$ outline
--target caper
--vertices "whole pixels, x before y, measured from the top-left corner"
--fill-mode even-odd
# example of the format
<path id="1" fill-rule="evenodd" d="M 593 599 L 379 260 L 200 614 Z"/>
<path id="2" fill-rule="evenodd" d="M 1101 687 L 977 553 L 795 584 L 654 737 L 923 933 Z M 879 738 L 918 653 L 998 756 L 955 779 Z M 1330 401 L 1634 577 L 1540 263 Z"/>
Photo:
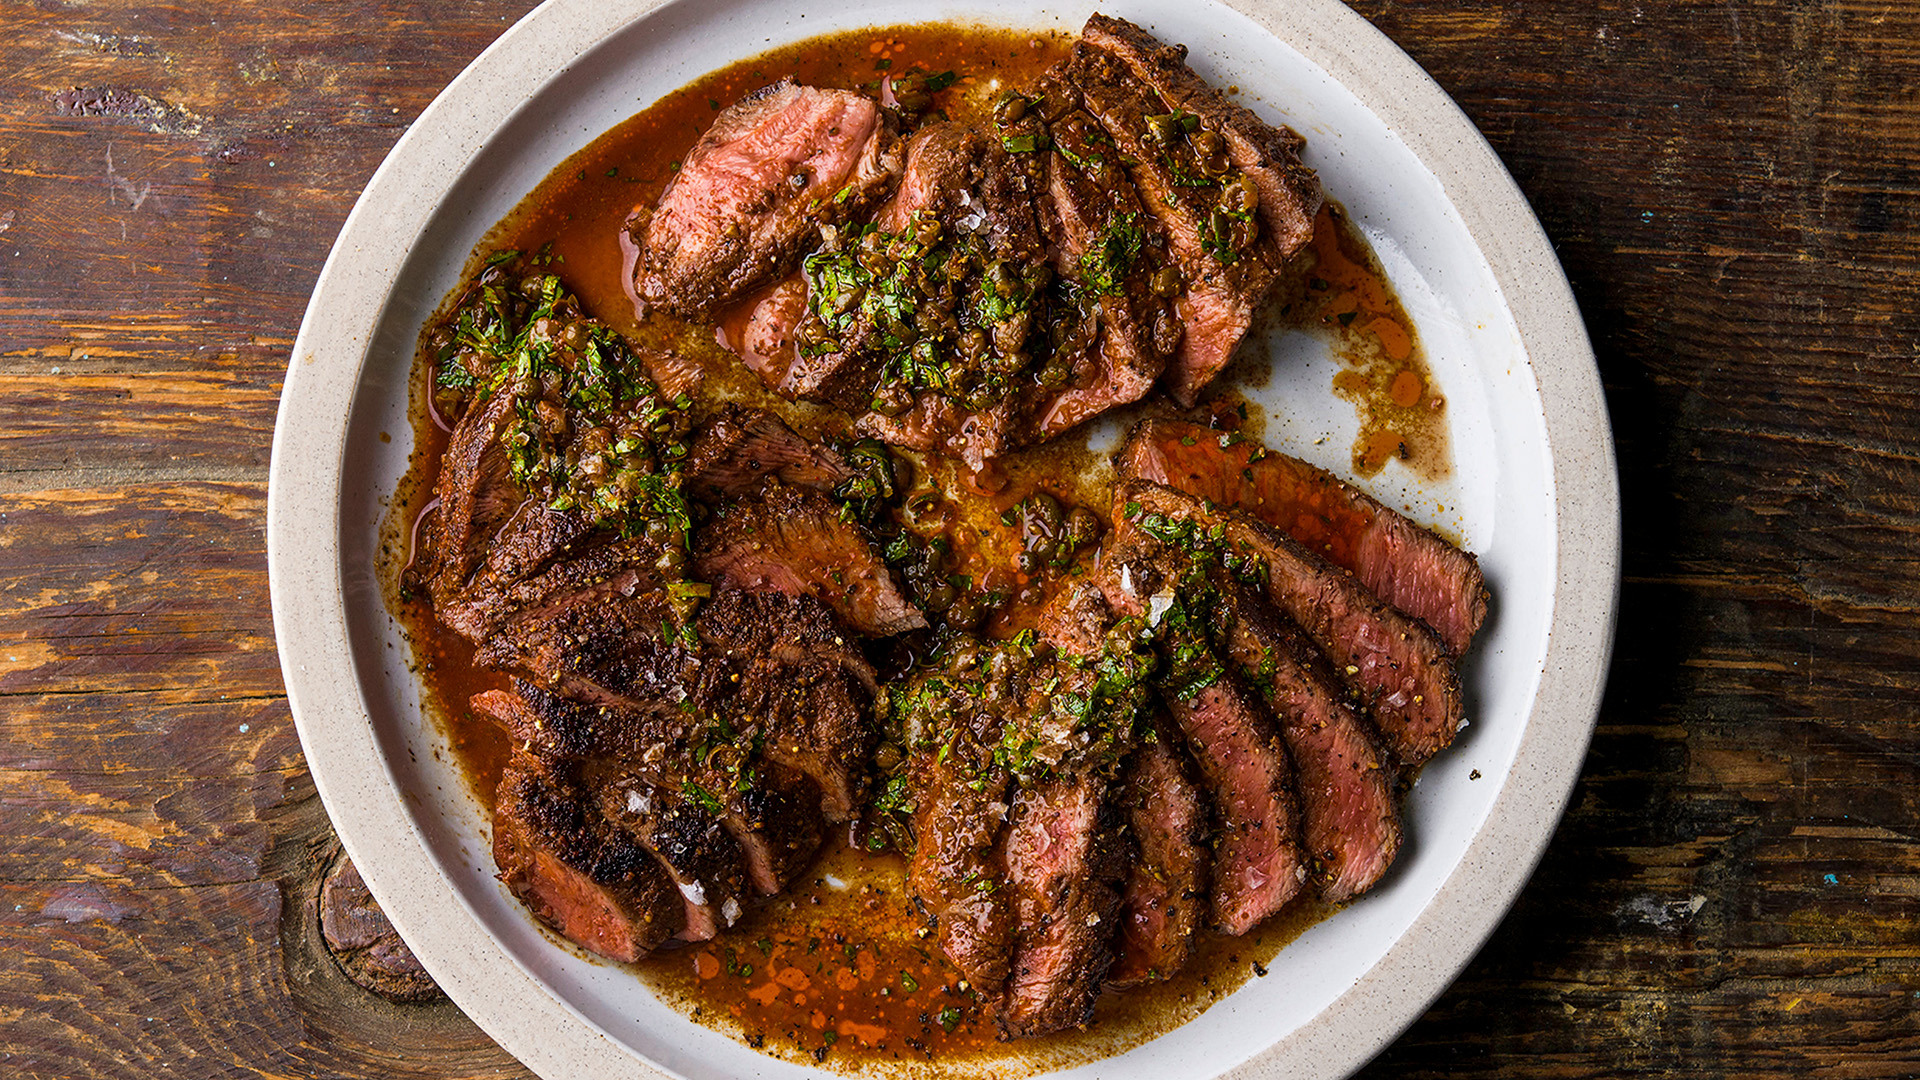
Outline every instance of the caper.
<path id="1" fill-rule="evenodd" d="M 987 345 L 986 336 L 980 329 L 969 329 L 958 338 L 957 349 L 961 357 L 969 361 L 977 361 L 986 350 Z"/>
<path id="2" fill-rule="evenodd" d="M 996 107 L 995 116 L 997 123 L 1004 126 L 1016 123 L 1024 117 L 1029 103 L 1024 97 L 1016 93 L 1009 93 L 1000 100 Z"/>
<path id="3" fill-rule="evenodd" d="M 936 242 L 940 237 L 942 230 L 941 223 L 937 219 L 928 218 L 920 223 L 915 233 L 916 240 L 923 245 L 930 245 Z"/>
<path id="4" fill-rule="evenodd" d="M 1201 169 L 1207 175 L 1216 179 L 1226 176 L 1231 169 L 1230 160 L 1223 151 L 1208 155 L 1203 155 L 1200 160 Z"/>
<path id="5" fill-rule="evenodd" d="M 1174 265 L 1166 265 L 1155 271 L 1151 279 L 1151 287 L 1155 295 L 1164 298 L 1174 297 L 1180 292 L 1183 284 L 1180 272 Z"/>
<path id="6" fill-rule="evenodd" d="M 901 763 L 903 755 L 898 745 L 890 742 L 882 744 L 876 751 L 874 761 L 876 766 L 883 772 L 891 772 Z"/>
<path id="7" fill-rule="evenodd" d="M 1059 501 L 1050 494 L 1043 491 L 1030 494 L 1025 503 L 1025 521 L 1027 534 L 1031 537 L 1052 537 L 1060 534 L 1065 519 Z"/>
<path id="8" fill-rule="evenodd" d="M 1145 117 L 1149 137 L 1164 147 L 1171 146 L 1182 132 L 1181 125 L 1173 114 L 1153 114 Z"/>
<path id="9" fill-rule="evenodd" d="M 1209 158 L 1223 151 L 1223 140 L 1216 132 L 1201 130 L 1194 133 L 1191 137 L 1191 141 L 1197 155 L 1203 159 Z"/>
<path id="10" fill-rule="evenodd" d="M 995 262 L 986 272 L 986 285 L 998 296 L 1004 299 L 1010 297 L 1014 292 L 1018 283 L 1010 267 L 1004 262 Z"/>
<path id="11" fill-rule="evenodd" d="M 897 384 L 889 384 L 876 390 L 870 403 L 871 410 L 883 416 L 892 417 L 900 416 L 912 408 L 914 401 L 912 393 L 904 387 Z"/>
<path id="12" fill-rule="evenodd" d="M 544 278 L 538 274 L 525 276 L 520 283 L 520 291 L 527 299 L 535 300 L 541 297 L 544 289 Z"/>
<path id="13" fill-rule="evenodd" d="M 1252 212 L 1259 204 L 1258 188 L 1250 176 L 1242 173 L 1226 183 L 1223 193 L 1225 204 L 1235 212 L 1244 214 Z"/>
<path id="14" fill-rule="evenodd" d="M 1095 541 L 1099 536 L 1101 528 L 1098 518 L 1090 511 L 1083 507 L 1075 507 L 1068 516 L 1065 525 L 1065 539 L 1069 545 L 1076 548 L 1085 546 Z"/>

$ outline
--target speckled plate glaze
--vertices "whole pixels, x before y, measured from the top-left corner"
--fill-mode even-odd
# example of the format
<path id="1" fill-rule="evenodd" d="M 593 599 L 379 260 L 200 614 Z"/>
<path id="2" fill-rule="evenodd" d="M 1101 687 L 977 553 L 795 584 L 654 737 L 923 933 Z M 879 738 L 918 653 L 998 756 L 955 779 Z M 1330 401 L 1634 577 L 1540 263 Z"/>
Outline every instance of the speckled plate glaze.
<path id="1" fill-rule="evenodd" d="M 1618 505 L 1611 440 L 1592 352 L 1564 276 L 1526 202 L 1476 129 L 1409 58 L 1337 0 L 1126 0 L 1101 7 L 1192 47 L 1196 68 L 1309 137 L 1308 160 L 1369 236 L 1419 328 L 1450 409 L 1457 475 L 1439 487 L 1396 480 L 1392 467 L 1373 490 L 1423 520 L 1449 528 L 1479 554 L 1495 594 L 1495 613 L 1465 667 L 1471 728 L 1424 773 L 1408 801 L 1409 847 L 1381 887 L 1288 946 L 1271 968 L 1193 1022 L 1122 1054 L 1060 1074 L 1093 1077 L 1331 1077 L 1349 1074 L 1385 1046 L 1461 971 L 1521 890 L 1564 809 L 1590 737 L 1608 662 L 1618 575 Z M 369 183 L 322 272 L 292 356 L 276 431 L 269 498 L 269 550 L 275 624 L 286 684 L 312 774 L 343 841 L 381 904 L 442 988 L 500 1043 L 545 1077 L 797 1077 L 808 1073 L 682 1019 L 629 973 L 554 947 L 492 877 L 487 825 L 421 710 L 407 644 L 384 606 L 374 570 L 389 498 L 409 462 L 408 379 L 417 334 L 481 236 L 553 167 L 616 122 L 698 75 L 771 46 L 831 31 L 925 18 L 1072 31 L 1095 6 L 1037 7 L 1028 0 L 850 0 L 804 9 L 770 0 L 551 0 L 500 38 L 425 111 Z M 1344 472 L 1355 417 L 1328 389 L 1334 363 L 1318 341 L 1298 335 L 1270 340 L 1274 374 L 1258 395 L 1269 410 L 1268 442 Z"/>

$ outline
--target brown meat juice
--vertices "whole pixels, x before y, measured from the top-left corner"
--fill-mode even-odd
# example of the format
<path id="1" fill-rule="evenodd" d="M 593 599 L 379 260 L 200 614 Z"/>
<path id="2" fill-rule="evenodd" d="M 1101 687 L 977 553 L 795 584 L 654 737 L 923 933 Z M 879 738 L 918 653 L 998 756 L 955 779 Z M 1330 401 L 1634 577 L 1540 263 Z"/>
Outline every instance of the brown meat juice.
<path id="1" fill-rule="evenodd" d="M 690 1017 L 772 1055 L 831 1070 L 986 1077 L 1065 1067 L 1118 1053 L 1195 1017 L 1264 967 L 1285 944 L 1330 911 L 1306 897 L 1243 938 L 1204 935 L 1186 969 L 1160 985 L 1103 994 L 1088 1029 L 1013 1043 L 998 1041 L 990 1009 L 931 943 L 905 889 L 902 857 L 861 851 L 843 831 L 830 839 L 812 872 L 709 942 L 667 949 L 629 967 Z M 778 398 L 715 342 L 711 329 L 657 314 L 639 323 L 622 275 L 621 226 L 635 207 L 653 205 L 688 150 L 727 104 L 777 79 L 873 92 L 887 73 L 954 71 L 956 82 L 936 97 L 934 108 L 961 122 L 982 122 L 1001 88 L 1023 85 L 1069 52 L 1073 36 L 953 25 L 919 25 L 852 32 L 777 49 L 704 76 L 611 130 L 552 172 L 475 251 L 469 271 L 495 250 L 551 251 L 553 269 L 592 315 L 629 337 L 672 350 L 701 373 L 700 397 L 771 409 L 808 437 L 840 434 L 847 426 L 840 414 Z M 1333 388 L 1362 412 L 1362 433 L 1354 448 L 1355 472 L 1370 476 L 1393 457 L 1429 477 L 1446 468 L 1443 409 L 1407 318 L 1356 230 L 1332 204 L 1317 221 L 1314 255 L 1276 311 L 1280 322 L 1327 332 L 1346 363 Z M 969 476 L 949 463 L 911 454 L 919 487 L 938 493 L 944 532 L 971 580 L 1016 599 L 986 626 L 996 636 L 1022 629 L 1057 581 L 1035 580 L 1014 567 L 1021 539 L 1003 513 L 1036 490 L 1105 515 L 1113 480 L 1111 464 L 1072 433 L 1045 446 L 1010 455 L 992 477 Z M 471 695 L 508 684 L 506 675 L 472 665 L 473 646 L 436 623 L 424 598 L 402 595 L 398 572 L 432 496 L 448 432 L 427 403 L 428 350 L 423 347 L 414 372 L 414 468 L 398 494 L 386 580 L 413 643 L 427 701 L 476 797 L 488 808 L 511 747 L 502 731 L 464 707 Z M 1191 415 L 1258 428 L 1239 395 L 1225 388 Z M 1171 412 L 1170 405 L 1136 405 L 1125 418 Z M 552 933 L 556 947 L 578 948 Z"/>

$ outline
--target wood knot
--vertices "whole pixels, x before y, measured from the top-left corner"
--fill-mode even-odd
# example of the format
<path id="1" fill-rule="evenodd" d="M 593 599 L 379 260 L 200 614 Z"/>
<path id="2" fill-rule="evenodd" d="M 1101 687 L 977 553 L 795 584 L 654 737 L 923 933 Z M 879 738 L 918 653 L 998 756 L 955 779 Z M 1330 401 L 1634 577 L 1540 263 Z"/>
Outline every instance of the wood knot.
<path id="1" fill-rule="evenodd" d="M 328 950 L 345 973 L 360 987 L 395 1001 L 419 1002 L 441 996 L 440 990 L 398 934 L 366 886 L 355 865 L 343 854 L 337 859 L 321 885 L 319 905 L 320 925 Z"/>

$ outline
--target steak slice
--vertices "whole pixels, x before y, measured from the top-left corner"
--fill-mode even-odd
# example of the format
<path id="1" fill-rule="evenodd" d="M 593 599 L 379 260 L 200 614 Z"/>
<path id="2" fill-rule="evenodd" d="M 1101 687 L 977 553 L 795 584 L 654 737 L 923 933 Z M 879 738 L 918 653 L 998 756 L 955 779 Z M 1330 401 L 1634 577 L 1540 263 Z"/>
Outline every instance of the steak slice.
<path id="1" fill-rule="evenodd" d="M 871 708 L 879 685 L 855 638 L 843 630 L 829 608 L 811 596 L 766 592 L 727 592 L 718 593 L 702 610 L 700 622 L 703 661 L 692 699 L 696 711 L 725 720 L 737 732 L 761 732 L 761 752 L 772 762 L 805 775 L 819 788 L 819 809 L 831 823 L 847 820 L 862 801 L 875 734 Z"/>
<path id="2" fill-rule="evenodd" d="M 1025 1038 L 1086 1025 L 1113 958 L 1113 945 L 1127 850 L 1123 820 L 1116 805 L 1106 797 L 1107 781 L 1089 770 L 1071 770 L 1046 779 L 1017 793 L 1006 843 L 1007 878 L 1019 927 L 1012 968 L 997 1022 L 1003 1038 Z"/>
<path id="3" fill-rule="evenodd" d="M 760 497 L 726 503 L 699 532 L 694 560 L 698 577 L 715 585 L 750 591 L 770 590 L 819 598 L 855 630 L 882 637 L 927 626 L 923 613 L 906 599 L 888 567 L 853 523 L 842 520 L 839 507 L 817 491 L 772 482 Z"/>
<path id="4" fill-rule="evenodd" d="M 1122 156 L 1143 205 L 1165 231 L 1170 253 L 1185 279 L 1185 290 L 1174 302 L 1185 331 L 1167 374 L 1169 392 L 1183 406 L 1192 406 L 1201 389 L 1226 365 L 1250 327 L 1254 313 L 1270 295 L 1276 280 L 1273 269 L 1251 252 L 1252 221 L 1236 216 L 1227 199 L 1245 199 L 1246 188 L 1230 170 L 1210 174 L 1195 142 L 1174 109 L 1111 54 L 1082 43 L 1077 44 L 1067 70 L 1089 112 L 1098 119 Z"/>
<path id="5" fill-rule="evenodd" d="M 1183 45 L 1166 46 L 1131 22 L 1096 13 L 1089 18 L 1082 31 L 1084 42 L 1117 58 L 1136 77 L 1152 87 L 1167 103 L 1198 116 L 1202 129 L 1221 135 L 1232 166 L 1252 180 L 1258 192 L 1256 252 L 1271 266 L 1279 268 L 1310 242 L 1323 195 L 1316 173 L 1301 162 L 1299 154 L 1306 141 L 1290 128 L 1270 125 L 1202 79 L 1186 64 L 1187 48 Z"/>
<path id="6" fill-rule="evenodd" d="M 948 726 L 933 729 L 909 757 L 908 780 L 916 804 L 912 820 L 917 844 L 908 864 L 907 889 L 931 921 L 938 947 L 963 975 L 984 993 L 992 993 L 1004 983 L 1010 969 L 1015 917 L 1006 890 L 1006 855 L 1001 843 L 1008 820 L 1008 775 L 992 763 L 991 748 L 1000 735 L 995 716 L 976 709 Z"/>
<path id="7" fill-rule="evenodd" d="M 1456 657 L 1464 652 L 1487 616 L 1488 594 L 1477 559 L 1327 472 L 1299 460 L 1194 424 L 1157 418 L 1136 426 L 1120 456 L 1120 472 L 1173 487 L 1221 506 L 1236 507 L 1283 532 L 1331 564 L 1350 570 L 1370 592 L 1431 627 Z"/>
<path id="8" fill-rule="evenodd" d="M 1195 935 L 1207 918 L 1211 858 L 1207 802 L 1188 775 L 1185 755 L 1167 721 L 1162 718 L 1125 767 L 1122 801 L 1139 857 L 1127 866 L 1116 959 L 1107 977 L 1107 985 L 1121 989 L 1167 979 L 1184 967 L 1192 951 Z"/>
<path id="9" fill-rule="evenodd" d="M 862 211 L 889 190 L 900 171 L 899 145 L 889 120 L 872 99 L 849 91 L 818 89 L 783 80 L 747 96 L 725 110 L 687 156 L 654 210 L 633 220 L 628 227 L 638 250 L 634 285 L 640 304 L 692 318 L 706 318 L 718 307 L 786 274 L 823 223 Z"/>
<path id="10" fill-rule="evenodd" d="M 1193 754 L 1214 807 L 1216 824 L 1210 900 L 1213 923 L 1226 934 L 1241 935 L 1286 905 L 1298 893 L 1308 873 L 1299 842 L 1299 812 L 1290 760 L 1266 710 L 1224 671 L 1216 682 L 1187 696 L 1165 691 L 1162 699 Z"/>
<path id="11" fill-rule="evenodd" d="M 512 395 L 496 394 L 481 405 L 469 408 L 450 433 L 435 489 L 436 501 L 423 531 L 420 574 L 437 609 L 466 587 L 469 577 L 487 555 L 487 542 L 515 513 L 526 496 L 512 480 L 507 456 L 499 445 L 498 433 L 513 416 Z"/>
<path id="12" fill-rule="evenodd" d="M 1030 88 L 1035 108 L 1043 115 L 1053 149 L 1049 155 L 1044 220 L 1054 245 L 1057 276 L 1077 283 L 1090 309 L 1077 315 L 1091 329 L 1078 349 L 1063 341 L 1057 361 L 1070 365 L 1067 386 L 1045 402 L 1037 424 L 1043 438 L 1072 427 L 1090 417 L 1145 396 L 1177 347 L 1182 330 L 1170 304 L 1153 291 L 1152 280 L 1166 259 L 1164 237 L 1140 200 L 1097 120 L 1086 111 L 1062 66 L 1048 72 Z"/>
<path id="13" fill-rule="evenodd" d="M 1342 700 L 1336 678 L 1302 635 L 1252 590 L 1232 583 L 1221 588 L 1222 604 L 1216 630 L 1232 663 L 1267 700 L 1290 750 L 1301 800 L 1303 841 L 1315 867 L 1314 885 L 1328 903 L 1340 903 L 1371 889 L 1392 863 L 1403 839 L 1391 768 L 1361 719 Z"/>
<path id="14" fill-rule="evenodd" d="M 856 474 L 839 455 L 825 446 L 804 439 L 773 413 L 727 404 L 698 431 L 691 442 L 685 465 L 687 490 L 698 499 L 712 502 L 756 493 L 770 480 L 827 493 Z"/>
<path id="15" fill-rule="evenodd" d="M 507 763 L 497 792 L 493 824 L 493 850 L 501 882 L 542 921 L 583 948 L 614 960 L 629 962 L 642 958 L 685 926 L 685 914 L 681 899 L 652 855 L 600 815 L 591 797 L 563 770 L 529 754 L 517 752 Z"/>
<path id="16" fill-rule="evenodd" d="M 1115 498 L 1122 517 L 1137 519 L 1144 528 L 1151 519 L 1161 531 L 1220 532 L 1226 549 L 1263 567 L 1266 593 L 1276 608 L 1297 623 L 1314 645 L 1337 667 L 1343 681 L 1365 707 L 1388 748 L 1405 764 L 1419 766 L 1452 741 L 1464 710 L 1454 661 L 1433 631 L 1370 594 L 1348 571 L 1330 565 L 1278 532 L 1238 511 L 1214 508 L 1196 497 L 1145 480 L 1124 482 Z"/>
<path id="17" fill-rule="evenodd" d="M 521 682 L 513 692 L 495 690 L 474 696 L 469 706 L 500 725 L 521 747 L 545 760 L 587 762 L 595 776 L 594 790 L 604 787 L 609 769 L 617 780 L 622 773 L 708 804 L 738 846 L 749 879 L 760 894 L 771 895 L 787 885 L 809 862 L 824 838 L 820 791 L 806 776 L 754 753 L 752 735 L 728 741 L 708 726 L 672 725 L 659 717 L 624 708 L 588 708 Z"/>
<path id="18" fill-rule="evenodd" d="M 612 777 L 594 787 L 600 812 L 650 851 L 665 870 L 684 903 L 687 924 L 677 935 L 685 941 L 709 941 L 721 928 L 733 926 L 744 912 L 741 899 L 747 885 L 739 847 L 717 818 L 719 804 L 711 801 L 710 808 L 697 805 L 685 794 L 630 774 Z"/>

